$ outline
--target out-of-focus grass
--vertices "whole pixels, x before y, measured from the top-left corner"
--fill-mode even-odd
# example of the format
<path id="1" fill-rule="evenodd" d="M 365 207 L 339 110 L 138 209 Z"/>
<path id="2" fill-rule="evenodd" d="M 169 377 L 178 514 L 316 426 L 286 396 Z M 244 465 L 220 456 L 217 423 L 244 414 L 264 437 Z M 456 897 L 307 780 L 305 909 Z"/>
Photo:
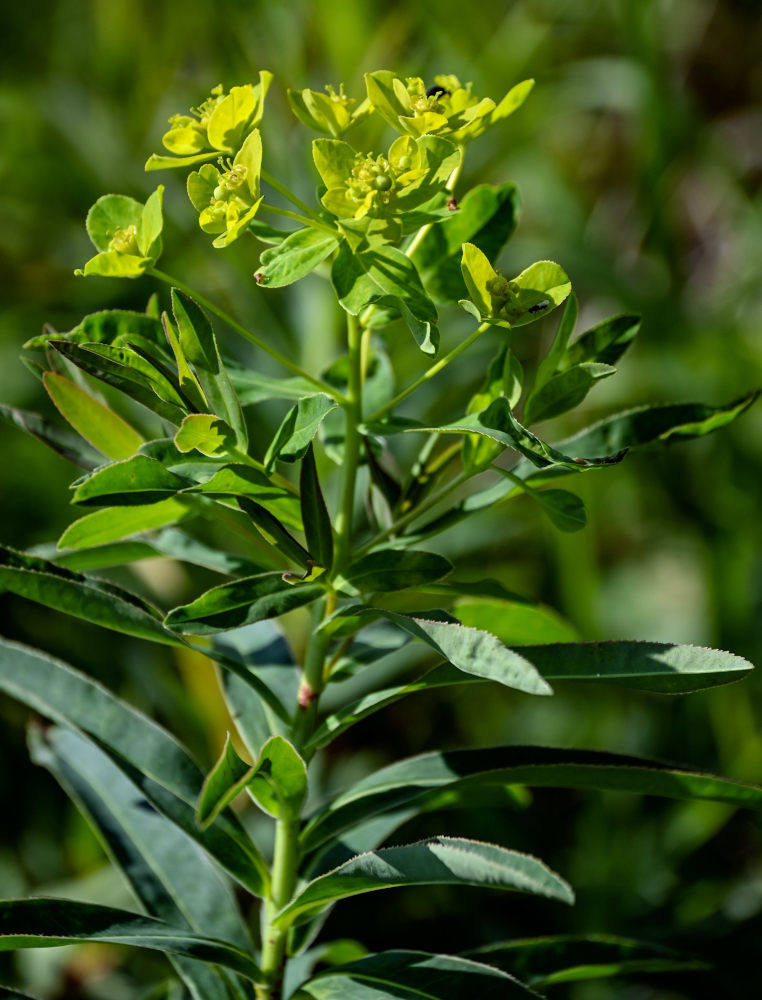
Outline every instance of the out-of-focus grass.
<path id="1" fill-rule="evenodd" d="M 312 185 L 306 136 L 285 108 L 284 87 L 340 82 L 359 93 L 363 71 L 385 67 L 425 77 L 452 71 L 496 98 L 525 75 L 538 79 L 526 108 L 471 149 L 463 180 L 517 181 L 525 204 L 519 230 L 502 258 L 508 273 L 541 256 L 559 260 L 574 280 L 587 325 L 612 312 L 639 312 L 644 318 L 642 334 L 617 377 L 601 384 L 587 406 L 586 419 L 644 401 L 698 399 L 722 403 L 762 382 L 762 214 L 760 200 L 762 173 L 762 21 L 757 0 L 524 0 L 480 3 L 305 0 L 294 2 L 99 0 L 28 0 L 5 9 L 0 76 L 0 399 L 26 408 L 50 411 L 34 378 L 16 361 L 19 345 L 46 321 L 65 330 L 87 312 L 110 305 L 143 307 L 152 285 L 72 277 L 89 252 L 83 221 L 88 206 L 106 190 L 143 197 L 158 180 L 141 172 L 171 113 L 195 103 L 213 84 L 250 80 L 261 67 L 276 72 L 265 123 L 267 167 L 308 196 Z M 762 410 L 756 409 L 727 431 L 698 443 L 640 456 L 581 483 L 593 524 L 573 537 L 552 534 L 522 505 L 494 512 L 445 541 L 476 577 L 488 561 L 491 574 L 564 610 L 587 637 L 666 638 L 728 647 L 762 663 L 762 527 Z M 758 824 L 713 806 L 679 807 L 613 796 L 574 796 L 543 792 L 524 815 L 489 814 L 495 839 L 534 851 L 571 877 L 580 897 L 575 911 L 559 915 L 533 902 L 492 905 L 484 897 L 400 895 L 347 906 L 336 931 L 372 914 L 371 945 L 407 944 L 416 919 L 423 945 L 446 951 L 467 931 L 469 942 L 555 928 L 630 933 L 682 944 L 721 964 L 725 978 L 663 977 L 656 987 L 584 986 L 553 994 L 581 999 L 753 996 L 757 981 L 753 955 L 762 922 Z M 368 762 L 439 745 L 531 741 L 638 751 L 758 780 L 762 767 L 758 680 L 675 701 L 575 690 L 541 705 L 509 696 L 427 699 L 391 710 L 339 746 L 345 760 L 365 752 Z M 257 255 L 254 240 L 220 254 L 202 238 L 177 178 L 160 176 L 167 185 L 166 265 L 310 364 L 339 339 L 330 299 L 317 277 L 288 293 L 264 293 L 251 281 Z M 4 632 L 37 643 L 116 685 L 131 699 L 173 723 L 206 759 L 220 722 L 203 711 L 204 685 L 189 697 L 174 664 L 134 643 L 114 644 L 112 636 L 3 598 Z M 21 891 L 99 866 L 102 858 L 81 823 L 67 819 L 63 797 L 46 774 L 30 773 L 21 746 L 24 712 L 3 703 L 1 801 L 19 801 L 19 815 L 5 823 L 7 846 L 0 858 L 0 894 Z M 20 546 L 51 540 L 72 517 L 66 505 L 70 467 L 18 433 L 2 427 L 1 540 Z M 465 396 L 487 358 L 487 345 L 420 395 L 422 406 Z M 394 347 L 406 377 L 418 371 L 422 359 L 401 336 Z M 448 827 L 474 832 L 478 819 L 454 814 Z M 461 319 L 443 315 L 443 337 L 459 337 Z M 252 363 L 264 363 L 228 339 L 227 347 Z M 301 344 L 288 331 L 295 322 L 307 331 Z M 506 534 L 505 550 L 494 552 L 495 532 Z"/>

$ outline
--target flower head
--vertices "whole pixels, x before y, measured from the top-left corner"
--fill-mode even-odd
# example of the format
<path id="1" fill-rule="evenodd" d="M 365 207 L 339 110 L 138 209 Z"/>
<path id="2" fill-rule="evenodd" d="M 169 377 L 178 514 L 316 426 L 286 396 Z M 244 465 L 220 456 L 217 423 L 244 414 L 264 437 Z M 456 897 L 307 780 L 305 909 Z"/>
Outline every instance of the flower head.
<path id="1" fill-rule="evenodd" d="M 368 99 L 364 99 L 356 108 L 357 100 L 345 95 L 343 83 L 337 92 L 334 87 L 327 85 L 324 93 L 306 89 L 300 91 L 288 90 L 287 94 L 289 103 L 294 114 L 303 123 L 316 131 L 339 138 L 349 129 L 370 115 L 373 110 Z"/>
<path id="2" fill-rule="evenodd" d="M 238 238 L 255 216 L 261 202 L 260 185 L 262 146 L 259 130 L 255 129 L 249 135 L 232 161 L 219 158 L 219 168 L 209 162 L 189 175 L 187 185 L 189 198 L 199 213 L 199 224 L 203 231 L 212 234 L 219 234 L 213 242 L 214 247 L 225 247 Z"/>
<path id="3" fill-rule="evenodd" d="M 498 104 L 490 98 L 478 98 L 472 92 L 472 83 L 462 85 L 455 75 L 440 75 L 435 77 L 434 85 L 427 89 L 423 79 L 416 77 L 404 79 L 388 71 L 380 71 L 365 75 L 368 98 L 376 111 L 397 131 L 411 136 L 434 135 L 448 138 L 460 144 L 465 144 L 520 107 L 532 89 L 534 80 L 526 80 L 513 87 Z"/>
<path id="4" fill-rule="evenodd" d="M 400 136 L 391 146 L 386 155 L 358 154 L 351 146 L 340 140 L 318 139 L 313 144 L 313 156 L 316 166 L 327 189 L 322 198 L 323 205 L 339 219 L 361 219 L 367 216 L 386 218 L 422 204 L 442 189 L 448 177 L 460 162 L 461 152 L 448 141 L 429 136 L 414 139 L 408 136 Z"/>
<path id="5" fill-rule="evenodd" d="M 221 85 L 216 86 L 202 103 L 187 114 L 176 114 L 169 119 L 170 128 L 162 138 L 163 144 L 174 156 L 152 154 L 145 166 L 147 170 L 190 165 L 212 160 L 221 154 L 234 156 L 246 138 L 262 119 L 265 98 L 273 75 L 263 70 L 259 75 L 259 83 L 232 87 L 226 94 Z"/>
<path id="6" fill-rule="evenodd" d="M 99 253 L 88 261 L 82 269 L 78 269 L 74 274 L 122 277 L 137 277 L 154 265 L 162 250 L 161 232 L 163 227 L 162 206 L 163 186 L 159 186 L 143 204 L 129 197 L 121 195 L 104 195 L 89 210 L 86 222 L 88 234 Z"/>

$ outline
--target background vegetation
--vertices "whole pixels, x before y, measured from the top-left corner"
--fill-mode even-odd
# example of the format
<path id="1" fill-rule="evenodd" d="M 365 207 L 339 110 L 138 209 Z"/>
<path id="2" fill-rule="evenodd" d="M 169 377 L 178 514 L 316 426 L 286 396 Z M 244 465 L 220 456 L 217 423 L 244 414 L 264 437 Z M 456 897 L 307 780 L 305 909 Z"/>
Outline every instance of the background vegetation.
<path id="1" fill-rule="evenodd" d="M 344 82 L 357 93 L 364 70 L 388 68 L 426 77 L 452 71 L 494 98 L 527 75 L 539 81 L 526 107 L 470 153 L 464 179 L 517 182 L 525 205 L 518 231 L 502 257 L 508 274 L 539 257 L 553 257 L 569 272 L 582 305 L 581 329 L 616 311 L 642 313 L 644 328 L 619 377 L 596 389 L 586 416 L 632 402 L 699 399 L 722 403 L 762 383 L 762 21 L 757 0 L 460 0 L 291 0 L 284 4 L 251 0 L 26 0 L 5 10 L 0 86 L 0 399 L 24 408 L 49 410 L 38 383 L 18 362 L 19 345 L 47 322 L 65 331 L 87 312 L 113 304 L 141 308 L 152 289 L 150 281 L 75 280 L 71 271 L 89 256 L 83 216 L 97 196 L 110 190 L 144 199 L 156 181 L 141 172 L 171 113 L 196 102 L 214 83 L 243 83 L 264 67 L 277 73 L 264 120 L 272 171 L 308 192 L 312 175 L 281 89 Z M 627 984 L 557 987 L 554 996 L 586 1000 L 667 1000 L 755 994 L 762 913 L 760 818 L 710 803 L 676 804 L 626 797 L 540 790 L 531 811 L 452 814 L 448 831 L 492 837 L 520 850 L 528 844 L 578 888 L 578 906 L 566 913 L 538 901 L 493 901 L 476 890 L 460 894 L 407 891 L 346 904 L 332 929 L 351 935 L 356 920 L 369 919 L 368 943 L 375 948 L 404 946 L 413 920 L 421 947 L 434 950 L 535 932 L 604 931 L 668 942 L 716 963 L 717 977 L 663 975 Z M 447 540 L 476 578 L 484 571 L 560 610 L 585 637 L 673 639 L 731 649 L 762 665 L 762 409 L 758 406 L 727 431 L 659 454 L 639 453 L 617 468 L 581 481 L 592 524 L 582 533 L 562 537 L 541 523 L 529 505 L 485 516 Z M 339 785 L 373 763 L 435 747 L 527 741 L 643 753 L 759 782 L 762 769 L 759 677 L 742 685 L 674 700 L 582 689 L 547 702 L 481 689 L 454 697 L 432 695 L 387 711 L 338 742 L 331 781 Z M 31 768 L 23 745 L 25 710 L 7 701 L 0 704 L 0 800 L 4 805 L 0 859 L 0 896 L 43 891 L 130 905 L 97 843 L 48 774 Z M 67 658 L 173 726 L 210 764 L 226 724 L 206 664 L 121 638 L 15 599 L 1 598 L 2 632 Z M 258 246 L 251 239 L 212 253 L 176 180 L 168 178 L 165 264 L 306 363 L 341 333 L 327 292 L 315 277 L 284 293 L 262 292 L 252 280 Z M 73 517 L 66 502 L 72 467 L 12 428 L 0 427 L 2 541 L 21 548 L 52 540 Z M 151 961 L 100 948 L 33 953 L 0 965 L 0 981 L 17 980 L 44 997 L 132 998 Z M 423 404 L 469 395 L 490 350 L 488 345 L 438 379 Z M 162 579 L 144 562 L 136 585 L 170 603 L 185 600 L 198 586 L 181 572 Z M 426 816 L 404 838 L 441 832 Z M 444 335 L 456 340 L 461 320 L 443 315 Z M 413 375 L 421 355 L 400 336 Z M 263 365 L 229 337 L 227 349 Z"/>

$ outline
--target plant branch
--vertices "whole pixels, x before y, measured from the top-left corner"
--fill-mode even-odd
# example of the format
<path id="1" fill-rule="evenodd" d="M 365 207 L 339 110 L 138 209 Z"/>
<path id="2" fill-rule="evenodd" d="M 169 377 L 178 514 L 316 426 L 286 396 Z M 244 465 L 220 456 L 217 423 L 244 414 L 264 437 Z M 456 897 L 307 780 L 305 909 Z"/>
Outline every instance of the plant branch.
<path id="1" fill-rule="evenodd" d="M 361 440 L 359 426 L 362 421 L 362 334 L 356 317 L 347 313 L 348 362 L 348 380 L 346 401 L 344 405 L 346 423 L 341 500 L 341 504 L 336 523 L 336 546 L 332 572 L 334 576 L 343 570 L 350 557 L 355 497 L 356 479 L 359 463 Z"/>

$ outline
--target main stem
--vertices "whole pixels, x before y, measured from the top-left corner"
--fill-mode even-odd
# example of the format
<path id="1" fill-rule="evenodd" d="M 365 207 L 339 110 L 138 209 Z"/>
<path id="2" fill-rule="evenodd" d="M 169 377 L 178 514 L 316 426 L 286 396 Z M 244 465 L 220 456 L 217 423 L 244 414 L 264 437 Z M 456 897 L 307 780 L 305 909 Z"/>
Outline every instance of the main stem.
<path id="1" fill-rule="evenodd" d="M 288 930 L 273 926 L 274 917 L 291 900 L 295 889 L 299 859 L 299 818 L 289 816 L 277 819 L 270 896 L 265 900 L 263 917 L 261 968 L 267 979 L 267 984 L 256 987 L 256 1000 L 281 1000 Z"/>
<path id="2" fill-rule="evenodd" d="M 348 385 L 344 406 L 346 422 L 341 503 L 336 523 L 335 550 L 332 572 L 334 576 L 344 569 L 350 558 L 357 471 L 359 463 L 361 440 L 359 426 L 362 421 L 362 333 L 357 318 L 347 313 L 348 364 Z"/>

